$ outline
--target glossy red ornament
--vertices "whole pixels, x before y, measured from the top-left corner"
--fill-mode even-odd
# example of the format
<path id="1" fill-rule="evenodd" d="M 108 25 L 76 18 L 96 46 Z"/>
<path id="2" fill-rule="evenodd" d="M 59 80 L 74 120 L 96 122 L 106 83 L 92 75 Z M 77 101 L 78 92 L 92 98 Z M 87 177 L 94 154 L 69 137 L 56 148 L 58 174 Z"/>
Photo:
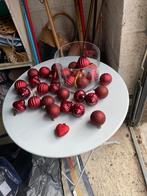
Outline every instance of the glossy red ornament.
<path id="1" fill-rule="evenodd" d="M 69 68 L 63 68 L 61 72 L 62 76 L 64 79 L 71 75 L 71 72 Z"/>
<path id="2" fill-rule="evenodd" d="M 69 62 L 68 68 L 73 69 L 75 69 L 77 65 L 77 63 L 75 62 L 71 62 L 70 64 Z"/>
<path id="3" fill-rule="evenodd" d="M 69 90 L 66 88 L 60 88 L 57 93 L 58 98 L 61 100 L 65 100 L 69 98 L 70 94 Z"/>
<path id="4" fill-rule="evenodd" d="M 60 64 L 56 64 L 56 63 L 52 65 L 51 70 L 51 80 L 53 81 L 58 80 L 59 76 L 58 75 L 58 70 L 62 68 L 62 67 Z"/>
<path id="5" fill-rule="evenodd" d="M 73 87 L 74 86 L 75 78 L 74 76 L 70 76 L 66 78 L 65 81 L 66 86 L 71 87 Z"/>
<path id="6" fill-rule="evenodd" d="M 86 88 L 89 84 L 89 80 L 85 77 L 84 76 L 82 77 L 77 78 L 76 82 L 77 88 L 81 88 L 82 89 Z"/>
<path id="7" fill-rule="evenodd" d="M 47 111 L 47 113 L 52 120 L 60 115 L 60 108 L 57 104 L 53 104 L 51 105 L 46 107 Z"/>
<path id="8" fill-rule="evenodd" d="M 98 98 L 102 99 L 108 96 L 108 88 L 105 86 L 101 85 L 99 86 L 95 89 L 95 93 L 98 97 Z"/>
<path id="9" fill-rule="evenodd" d="M 84 115 L 85 111 L 85 106 L 81 103 L 75 103 L 72 108 L 72 114 L 77 117 L 82 117 L 80 116 Z"/>
<path id="10" fill-rule="evenodd" d="M 17 113 L 22 112 L 26 110 L 25 101 L 23 100 L 17 100 L 19 101 L 15 101 L 12 106 L 13 106 L 14 114 L 15 115 Z"/>
<path id="11" fill-rule="evenodd" d="M 87 57 L 83 56 L 79 57 L 76 68 L 83 68 L 89 66 L 90 62 Z"/>
<path id="12" fill-rule="evenodd" d="M 83 102 L 85 98 L 86 94 L 84 90 L 77 90 L 74 94 L 74 100 L 77 102 Z"/>
<path id="13" fill-rule="evenodd" d="M 21 88 L 18 90 L 18 94 L 21 98 L 25 99 L 29 97 L 31 93 L 29 89 L 25 87 L 26 88 Z"/>
<path id="14" fill-rule="evenodd" d="M 94 93 L 89 93 L 85 96 L 85 100 L 88 105 L 92 106 L 97 104 L 98 100 L 98 98 L 96 94 Z"/>
<path id="15" fill-rule="evenodd" d="M 39 83 L 40 85 L 40 80 L 38 76 L 34 76 L 34 77 L 29 78 L 29 83 L 32 88 L 36 87 Z"/>
<path id="16" fill-rule="evenodd" d="M 49 87 L 49 91 L 53 93 L 57 93 L 57 92 L 60 88 L 60 83 L 56 81 L 52 82 L 51 82 Z"/>
<path id="17" fill-rule="evenodd" d="M 21 88 L 26 88 L 28 85 L 26 81 L 22 80 L 17 80 L 14 85 L 15 87 L 16 92 L 17 91 Z"/>
<path id="18" fill-rule="evenodd" d="M 100 78 L 100 84 L 105 86 L 111 83 L 112 81 L 112 77 L 109 73 L 105 73 L 101 75 Z"/>
<path id="19" fill-rule="evenodd" d="M 72 110 L 73 103 L 70 101 L 65 101 L 67 100 L 63 101 L 62 101 L 60 106 L 60 110 L 65 113 L 70 113 Z"/>
<path id="20" fill-rule="evenodd" d="M 31 78 L 35 76 L 38 76 L 38 72 L 39 73 L 37 69 L 35 68 L 30 68 L 27 73 L 29 78 Z"/>
<path id="21" fill-rule="evenodd" d="M 41 103 L 40 97 L 38 96 L 33 96 L 29 98 L 28 103 L 28 107 L 31 109 L 36 109 L 40 107 Z"/>
<path id="22" fill-rule="evenodd" d="M 41 67 L 39 70 L 39 76 L 43 78 L 48 78 L 49 77 L 50 69 L 49 68 L 44 66 L 45 67 Z"/>
<path id="23" fill-rule="evenodd" d="M 61 137 L 65 135 L 69 132 L 69 126 L 64 123 L 62 125 L 61 123 L 57 125 L 55 129 L 55 134 L 57 137 Z"/>
<path id="24" fill-rule="evenodd" d="M 44 96 L 41 100 L 41 106 L 49 106 L 53 104 L 54 102 L 54 98 L 52 96 L 48 95 Z"/>
<path id="25" fill-rule="evenodd" d="M 93 112 L 92 112 L 90 116 L 90 122 L 94 125 L 96 125 L 98 127 L 102 125 L 102 123 L 103 125 L 106 119 L 106 116 L 105 115 L 102 111 L 98 110 L 97 110 Z"/>
<path id="26" fill-rule="evenodd" d="M 38 84 L 37 88 L 37 92 L 41 95 L 43 95 L 47 93 L 48 93 L 49 89 L 49 85 L 47 83 L 43 82 L 39 83 L 41 84 Z"/>

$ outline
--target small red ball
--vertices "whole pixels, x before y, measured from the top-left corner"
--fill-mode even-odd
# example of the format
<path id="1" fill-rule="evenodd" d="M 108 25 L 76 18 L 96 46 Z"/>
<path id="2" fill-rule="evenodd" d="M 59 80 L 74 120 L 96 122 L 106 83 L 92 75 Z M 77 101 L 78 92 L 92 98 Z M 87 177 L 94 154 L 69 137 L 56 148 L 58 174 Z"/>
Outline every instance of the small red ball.
<path id="1" fill-rule="evenodd" d="M 85 111 L 85 106 L 81 103 L 77 103 L 73 105 L 72 110 L 72 114 L 76 117 L 82 117 L 80 116 L 84 115 Z"/>
<path id="2" fill-rule="evenodd" d="M 28 85 L 26 81 L 22 80 L 17 80 L 14 85 L 15 87 L 16 92 L 17 91 L 21 88 L 26 88 Z"/>
<path id="3" fill-rule="evenodd" d="M 112 77 L 109 73 L 105 73 L 101 75 L 100 78 L 100 84 L 105 86 L 111 83 L 112 81 Z"/>
<path id="4" fill-rule="evenodd" d="M 83 102 L 85 98 L 86 94 L 84 90 L 77 90 L 74 94 L 74 100 L 77 102 Z"/>
<path id="5" fill-rule="evenodd" d="M 53 64 L 51 68 L 51 80 L 53 81 L 58 80 L 59 76 L 58 73 L 59 69 L 60 71 L 62 67 L 60 64 Z"/>
<path id="6" fill-rule="evenodd" d="M 38 70 L 36 68 L 32 68 L 28 70 L 28 74 L 27 72 L 29 78 L 36 76 L 38 76 Z"/>
<path id="7" fill-rule="evenodd" d="M 57 93 L 57 95 L 60 100 L 64 100 L 68 99 L 68 98 L 70 95 L 70 93 L 68 89 L 66 88 L 60 88 Z"/>
<path id="8" fill-rule="evenodd" d="M 53 104 L 54 102 L 54 98 L 51 96 L 48 95 L 44 96 L 41 100 L 41 106 L 49 106 Z"/>
<path id="9" fill-rule="evenodd" d="M 103 125 L 106 119 L 105 115 L 102 111 L 98 110 L 97 110 L 93 112 L 92 111 L 90 118 L 90 122 L 98 127 L 102 125 L 102 123 Z"/>
<path id="10" fill-rule="evenodd" d="M 73 69 L 75 69 L 77 65 L 77 63 L 75 62 L 71 62 L 70 64 L 69 62 L 68 68 Z"/>
<path id="11" fill-rule="evenodd" d="M 69 76 L 69 77 L 65 79 L 65 82 L 66 86 L 71 87 L 73 87 L 74 86 L 75 78 L 74 76 Z"/>
<path id="12" fill-rule="evenodd" d="M 70 77 L 71 72 L 69 68 L 63 68 L 61 72 L 63 78 L 66 79 L 69 75 Z"/>
<path id="13" fill-rule="evenodd" d="M 38 76 L 34 76 L 30 78 L 29 79 L 29 83 L 32 88 L 36 87 L 40 82 L 40 80 Z"/>
<path id="14" fill-rule="evenodd" d="M 52 93 L 57 93 L 57 92 L 60 88 L 60 83 L 56 81 L 53 82 L 52 81 L 49 87 L 49 91 Z"/>
<path id="15" fill-rule="evenodd" d="M 108 96 L 108 88 L 105 86 L 101 86 L 103 85 L 99 86 L 95 89 L 95 93 L 98 97 L 98 98 L 102 99 Z"/>
<path id="16" fill-rule="evenodd" d="M 13 106 L 14 114 L 20 112 L 22 112 L 26 110 L 25 101 L 23 100 L 17 100 L 19 101 L 15 101 L 13 104 Z"/>
<path id="17" fill-rule="evenodd" d="M 85 96 L 85 100 L 88 105 L 92 106 L 97 104 L 98 100 L 98 98 L 96 94 L 94 93 L 89 93 Z"/>
<path id="18" fill-rule="evenodd" d="M 41 103 L 40 97 L 38 96 L 33 96 L 29 98 L 28 103 L 28 107 L 31 109 L 36 109 L 40 107 Z"/>
<path id="19" fill-rule="evenodd" d="M 49 77 L 50 69 L 49 68 L 44 66 L 45 67 L 41 67 L 39 70 L 39 76 L 43 78 L 48 78 Z"/>
<path id="20" fill-rule="evenodd" d="M 47 113 L 52 120 L 60 115 L 60 108 L 57 104 L 53 104 L 49 106 L 47 106 Z"/>
<path id="21" fill-rule="evenodd" d="M 86 77 L 91 83 L 91 81 L 95 81 L 98 80 L 97 66 L 94 64 L 90 64 L 88 68 L 89 68 L 89 72 L 87 73 Z"/>
<path id="22" fill-rule="evenodd" d="M 43 95 L 47 93 L 48 93 L 49 89 L 49 85 L 47 83 L 43 82 L 39 83 L 41 84 L 38 84 L 37 88 L 37 92 L 41 95 Z"/>
<path id="23" fill-rule="evenodd" d="M 83 56 L 81 56 L 78 60 L 76 69 L 77 68 L 83 68 L 89 66 L 90 62 L 87 57 Z"/>
<path id="24" fill-rule="evenodd" d="M 89 84 L 89 80 L 85 77 L 82 77 L 78 78 L 76 82 L 77 88 L 81 88 L 82 89 L 86 88 Z"/>
<path id="25" fill-rule="evenodd" d="M 26 88 L 21 88 L 18 90 L 18 94 L 21 98 L 25 99 L 29 97 L 31 93 L 29 89 L 25 87 Z"/>
<path id="26" fill-rule="evenodd" d="M 72 110 L 73 103 L 70 101 L 65 101 L 67 100 L 63 101 L 62 101 L 60 106 L 60 110 L 65 113 L 70 113 Z"/>

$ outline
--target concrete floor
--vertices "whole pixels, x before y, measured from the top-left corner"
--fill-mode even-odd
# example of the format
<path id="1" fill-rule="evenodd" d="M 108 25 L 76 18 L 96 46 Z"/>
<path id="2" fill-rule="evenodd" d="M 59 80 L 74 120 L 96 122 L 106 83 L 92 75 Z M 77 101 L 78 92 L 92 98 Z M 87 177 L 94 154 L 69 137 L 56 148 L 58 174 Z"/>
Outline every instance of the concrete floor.
<path id="1" fill-rule="evenodd" d="M 116 134 L 110 140 L 117 140 L 121 143 L 119 145 L 115 144 L 105 146 L 96 149 L 92 157 L 87 166 L 86 171 L 89 177 L 89 180 L 92 186 L 95 196 L 146 196 L 147 194 L 146 188 L 144 182 L 144 181 L 139 164 L 130 135 L 127 127 L 123 124 Z M 83 161 L 87 161 L 86 160 L 88 153 L 82 155 Z"/>

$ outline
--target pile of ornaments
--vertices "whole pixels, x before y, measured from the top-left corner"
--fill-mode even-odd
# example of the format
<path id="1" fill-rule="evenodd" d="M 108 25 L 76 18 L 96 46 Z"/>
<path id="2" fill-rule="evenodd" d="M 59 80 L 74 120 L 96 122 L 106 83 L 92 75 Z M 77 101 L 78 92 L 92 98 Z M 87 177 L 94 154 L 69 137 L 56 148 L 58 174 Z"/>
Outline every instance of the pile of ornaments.
<path id="1" fill-rule="evenodd" d="M 15 91 L 20 99 L 12 103 L 14 114 L 18 113 L 23 112 L 27 109 L 33 110 L 43 108 L 47 115 L 53 120 L 63 113 L 70 114 L 78 118 L 84 115 L 86 109 L 85 105 L 92 106 L 98 104 L 99 100 L 103 99 L 108 96 L 108 90 L 107 85 L 111 83 L 112 79 L 111 75 L 109 73 L 105 73 L 100 76 L 99 81 L 98 87 L 91 92 L 87 93 L 82 89 L 78 89 L 72 96 L 68 88 L 62 87 L 60 86 L 58 74 L 58 64 L 53 64 L 50 69 L 44 66 L 39 69 L 33 68 L 29 69 L 27 73 L 27 81 L 21 79 L 17 80 L 14 85 Z M 90 118 L 90 123 L 98 127 L 104 123 L 106 119 L 105 114 L 101 111 L 96 110 L 91 113 Z M 55 129 L 55 134 L 59 137 L 64 136 L 69 130 L 68 125 L 64 124 L 58 124 Z M 60 101 L 58 105 L 56 102 L 56 97 Z"/>

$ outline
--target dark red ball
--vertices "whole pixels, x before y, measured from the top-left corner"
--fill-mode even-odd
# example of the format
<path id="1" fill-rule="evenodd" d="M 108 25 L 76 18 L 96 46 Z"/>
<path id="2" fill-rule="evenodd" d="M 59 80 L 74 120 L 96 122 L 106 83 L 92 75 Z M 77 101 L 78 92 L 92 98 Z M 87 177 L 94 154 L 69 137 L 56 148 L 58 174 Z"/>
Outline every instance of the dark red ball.
<path id="1" fill-rule="evenodd" d="M 28 70 L 28 74 L 27 72 L 29 78 L 36 76 L 38 76 L 38 70 L 36 68 L 32 68 Z"/>
<path id="2" fill-rule="evenodd" d="M 80 56 L 82 57 L 79 57 L 77 64 L 77 66 L 75 67 L 79 68 L 83 68 L 89 66 L 90 62 L 88 58 L 84 56 Z"/>
<path id="3" fill-rule="evenodd" d="M 52 120 L 60 115 L 60 108 L 57 104 L 53 104 L 49 106 L 47 106 L 46 110 L 47 108 L 47 113 Z"/>
<path id="4" fill-rule="evenodd" d="M 102 86 L 98 86 L 95 90 L 95 94 L 99 97 L 98 98 L 102 99 L 108 96 L 108 88 L 106 86 L 100 85 Z"/>
<path id="5" fill-rule="evenodd" d="M 77 65 L 77 63 L 75 62 L 71 62 L 70 64 L 69 62 L 68 68 L 73 69 L 75 69 Z"/>
<path id="6" fill-rule="evenodd" d="M 36 109 L 40 107 L 41 103 L 40 97 L 38 96 L 33 96 L 29 98 L 28 103 L 28 107 L 31 109 Z"/>
<path id="7" fill-rule="evenodd" d="M 77 103 L 73 105 L 72 110 L 72 114 L 76 117 L 82 117 L 80 116 L 84 115 L 85 111 L 85 106 L 81 103 Z"/>
<path id="8" fill-rule="evenodd" d="M 63 78 L 66 79 L 67 77 L 71 75 L 71 73 L 70 69 L 66 67 L 67 68 L 63 68 L 61 72 Z"/>
<path id="9" fill-rule="evenodd" d="M 42 96 L 41 102 L 41 106 L 49 106 L 53 104 L 54 104 L 54 98 L 52 96 L 48 95 L 47 95 L 43 97 Z"/>
<path id="10" fill-rule="evenodd" d="M 94 93 L 89 93 L 85 96 L 85 100 L 88 105 L 92 106 L 97 104 L 98 100 L 98 98 L 96 94 Z"/>
<path id="11" fill-rule="evenodd" d="M 58 73 L 60 68 L 61 70 L 62 66 L 60 64 L 56 64 L 56 63 L 52 65 L 51 70 L 51 80 L 53 81 L 58 80 L 59 77 Z"/>
<path id="12" fill-rule="evenodd" d="M 89 84 L 89 80 L 85 77 L 84 76 L 79 78 L 78 78 L 76 82 L 77 88 L 81 88 L 82 89 L 86 88 Z"/>
<path id="13" fill-rule="evenodd" d="M 43 78 L 48 78 L 49 77 L 50 69 L 49 68 L 44 66 L 45 67 L 41 67 L 39 70 L 39 76 Z"/>
<path id="14" fill-rule="evenodd" d="M 25 101 L 23 100 L 17 100 L 19 101 L 15 101 L 13 104 L 13 106 L 14 114 L 20 112 L 22 112 L 26 110 Z"/>
<path id="15" fill-rule="evenodd" d="M 71 87 L 73 87 L 74 86 L 75 78 L 74 76 L 70 76 L 66 78 L 65 81 L 66 86 Z"/>
<path id="16" fill-rule="evenodd" d="M 21 88 L 26 88 L 28 85 L 26 81 L 22 80 L 17 80 L 14 85 L 15 87 L 16 92 L 17 91 Z"/>
<path id="17" fill-rule="evenodd" d="M 63 101 L 62 101 L 60 106 L 60 110 L 65 113 L 70 113 L 72 110 L 73 103 L 70 101 L 65 101 L 67 100 Z"/>
<path id="18" fill-rule="evenodd" d="M 109 73 L 105 73 L 101 75 L 100 78 L 100 84 L 105 86 L 111 83 L 112 81 L 112 77 Z"/>
<path id="19" fill-rule="evenodd" d="M 69 90 L 66 88 L 60 88 L 57 93 L 58 98 L 61 100 L 65 100 L 69 98 L 70 94 Z"/>
<path id="20" fill-rule="evenodd" d="M 34 76 L 30 78 L 29 79 L 29 83 L 32 88 L 36 87 L 39 83 L 40 85 L 40 80 L 38 76 Z"/>
<path id="21" fill-rule="evenodd" d="M 102 123 L 103 125 L 106 119 L 105 115 L 102 111 L 98 110 L 97 110 L 93 112 L 92 111 L 90 118 L 90 122 L 98 127 L 102 125 Z"/>
<path id="22" fill-rule="evenodd" d="M 84 90 L 77 90 L 74 94 L 74 100 L 77 102 L 83 102 L 85 98 L 86 94 Z"/>
<path id="23" fill-rule="evenodd" d="M 49 87 L 49 91 L 52 93 L 57 93 L 57 92 L 60 88 L 60 83 L 56 81 L 53 82 L 52 81 Z"/>
<path id="24" fill-rule="evenodd" d="M 21 88 L 18 90 L 18 94 L 21 98 L 25 99 L 29 97 L 31 93 L 29 89 L 25 87 L 26 88 Z"/>
<path id="25" fill-rule="evenodd" d="M 41 95 L 43 95 L 47 93 L 48 93 L 49 89 L 49 85 L 47 83 L 43 82 L 39 83 L 41 84 L 38 84 L 37 88 L 37 92 Z"/>

